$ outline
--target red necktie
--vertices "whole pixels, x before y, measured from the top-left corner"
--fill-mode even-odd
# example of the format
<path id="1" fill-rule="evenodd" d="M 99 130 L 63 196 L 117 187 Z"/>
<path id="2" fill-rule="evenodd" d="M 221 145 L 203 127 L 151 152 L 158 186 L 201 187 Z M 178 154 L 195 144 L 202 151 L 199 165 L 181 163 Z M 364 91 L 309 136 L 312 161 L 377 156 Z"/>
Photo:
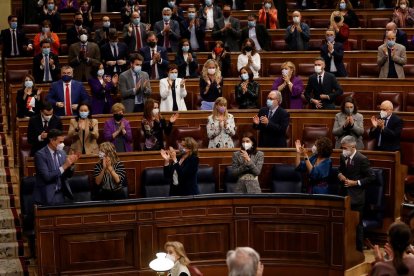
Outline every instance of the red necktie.
<path id="1" fill-rule="evenodd" d="M 171 48 L 170 47 L 169 35 L 169 31 L 166 35 L 166 33 L 164 33 L 164 47 L 167 49 Z M 170 23 L 166 23 L 165 26 L 168 26 L 169 24 Z"/>
<path id="2" fill-rule="evenodd" d="M 156 70 L 155 65 L 156 67 L 155 61 L 152 65 L 151 72 L 151 79 L 156 79 Z M 152 59 L 155 53 L 155 49 L 152 49 L 152 55 L 151 57 Z"/>
<path id="3" fill-rule="evenodd" d="M 71 116 L 72 114 L 71 104 L 70 95 L 69 85 L 67 82 L 65 92 L 65 112 L 67 116 Z"/>
<path id="4" fill-rule="evenodd" d="M 138 51 L 142 48 L 141 39 L 140 31 L 138 26 L 135 26 L 136 42 L 136 51 Z"/>

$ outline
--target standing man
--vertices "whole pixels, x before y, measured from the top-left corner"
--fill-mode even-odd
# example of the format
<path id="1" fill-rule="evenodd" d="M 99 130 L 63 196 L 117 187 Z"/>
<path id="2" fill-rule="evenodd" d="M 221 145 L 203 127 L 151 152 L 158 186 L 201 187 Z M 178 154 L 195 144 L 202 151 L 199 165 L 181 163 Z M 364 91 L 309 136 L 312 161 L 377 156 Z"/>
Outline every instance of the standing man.
<path id="1" fill-rule="evenodd" d="M 105 73 L 112 76 L 116 74 L 120 74 L 126 70 L 127 70 L 127 63 L 129 54 L 128 47 L 124 42 L 118 42 L 118 34 L 116 28 L 110 28 L 108 38 L 109 42 L 105 43 L 100 49 L 102 62 L 105 68 Z"/>
<path id="2" fill-rule="evenodd" d="M 122 73 L 119 78 L 119 88 L 122 98 L 122 102 L 125 107 L 125 113 L 139 112 L 143 111 L 144 104 L 146 100 L 151 94 L 151 88 L 148 74 L 144 71 L 142 71 L 143 57 L 138 54 L 132 54 L 130 58 L 130 69 Z"/>
<path id="3" fill-rule="evenodd" d="M 382 151 L 396 151 L 400 150 L 400 138 L 403 126 L 403 122 L 401 118 L 394 114 L 393 113 L 393 103 L 387 100 L 381 103 L 380 108 L 380 113 L 379 118 L 372 116 L 371 119 L 372 126 L 369 133 L 369 138 L 376 138 L 376 145 L 375 149 Z"/>
<path id="4" fill-rule="evenodd" d="M 178 52 L 178 43 L 181 37 L 180 32 L 180 24 L 176 21 L 171 19 L 172 12 L 170 8 L 166 7 L 162 10 L 163 20 L 156 22 L 154 27 L 154 31 L 157 36 L 158 40 L 158 45 L 166 48 L 168 52 Z"/>
<path id="5" fill-rule="evenodd" d="M 212 5 L 214 4 L 214 0 L 205 0 L 205 5 L 201 6 L 199 10 L 199 16 L 197 17 L 204 19 L 206 23 L 206 29 L 204 30 L 212 30 L 214 27 L 214 21 L 223 16 L 222 11 L 220 7 L 216 5 Z"/>
<path id="6" fill-rule="evenodd" d="M 248 17 L 248 26 L 243 29 L 241 33 L 240 44 L 241 45 L 245 39 L 250 38 L 255 42 L 256 49 L 259 51 L 266 50 L 266 51 L 270 50 L 270 42 L 271 40 L 268 32 L 266 28 L 263 24 L 257 24 L 257 18 L 256 14 L 250 14 Z"/>
<path id="7" fill-rule="evenodd" d="M 309 26 L 305 23 L 301 21 L 301 15 L 299 11 L 294 11 L 292 14 L 292 24 L 287 27 L 285 37 L 285 41 L 289 51 L 303 51 L 308 49 L 308 43 L 310 39 L 310 31 Z"/>
<path id="8" fill-rule="evenodd" d="M 396 34 L 392 31 L 388 31 L 386 35 L 386 39 L 384 44 L 378 47 L 377 63 L 380 68 L 379 78 L 405 78 L 403 66 L 407 63 L 406 50 L 405 46 L 400 44 L 396 43 Z"/>
<path id="9" fill-rule="evenodd" d="M 17 16 L 13 15 L 9 15 L 8 20 L 9 28 L 2 30 L 0 36 L 0 43 L 3 45 L 2 54 L 3 57 L 19 57 L 26 56 L 31 53 L 33 55 L 32 50 L 33 52 L 33 45 L 28 39 L 23 31 L 18 28 L 18 20 Z"/>
<path id="10" fill-rule="evenodd" d="M 57 81 L 60 70 L 59 65 L 59 60 L 58 56 L 51 51 L 51 44 L 49 39 L 45 39 L 40 42 L 41 52 L 33 58 L 33 70 L 32 70 L 36 83 L 47 83 Z"/>
<path id="11" fill-rule="evenodd" d="M 52 129 L 49 132 L 47 137 L 49 141 L 47 145 L 38 151 L 35 155 L 36 181 L 33 193 L 33 199 L 36 204 L 47 205 L 59 205 L 64 203 L 64 196 L 71 197 L 71 192 L 66 180 L 72 176 L 75 168 L 73 166 L 79 157 L 75 154 L 66 156 L 64 149 L 64 136 L 62 130 Z"/>
<path id="12" fill-rule="evenodd" d="M 356 243 L 357 249 L 362 252 L 363 250 L 363 226 L 362 224 L 363 212 L 365 204 L 365 187 L 375 180 L 375 175 L 370 167 L 370 163 L 368 158 L 358 151 L 356 149 L 356 139 L 352 136 L 349 135 L 342 138 L 341 145 L 343 151 L 340 157 L 340 164 L 338 176 L 339 180 L 342 182 L 343 186 L 341 184 L 340 194 L 345 196 L 347 195 L 351 197 L 351 209 L 359 212 L 359 223 L 357 227 Z"/>
<path id="13" fill-rule="evenodd" d="M 74 26 L 73 26 L 67 30 L 66 37 L 66 39 L 68 47 L 72 44 L 80 41 L 81 30 L 86 29 L 90 34 L 90 30 L 88 27 L 84 26 L 83 25 L 83 17 L 81 12 L 76 12 L 74 15 Z"/>
<path id="14" fill-rule="evenodd" d="M 326 71 L 331 73 L 338 77 L 346 77 L 347 74 L 343 60 L 344 53 L 343 44 L 335 41 L 335 33 L 333 29 L 328 29 L 326 32 L 325 42 L 321 47 L 320 54 L 324 59 L 326 67 Z"/>
<path id="15" fill-rule="evenodd" d="M 336 78 L 334 75 L 328 72 L 324 71 L 325 67 L 325 60 L 321 57 L 319 57 L 314 60 L 315 74 L 313 74 L 309 77 L 307 86 L 304 93 L 305 98 L 312 108 L 317 109 L 335 109 L 335 98 L 343 94 L 343 91 Z"/>
<path id="16" fill-rule="evenodd" d="M 131 15 L 131 22 L 125 25 L 123 29 L 123 34 L 124 42 L 128 45 L 129 53 L 138 53 L 142 48 L 146 46 L 147 36 L 151 25 L 141 22 L 140 14 L 137 12 L 133 12 Z"/>
<path id="17" fill-rule="evenodd" d="M 157 45 L 158 38 L 154 32 L 149 32 L 147 39 L 147 46 L 141 49 L 141 54 L 144 59 L 142 70 L 146 72 L 151 79 L 159 79 L 167 77 L 168 58 L 167 54 L 167 50 L 163 47 Z"/>
<path id="18" fill-rule="evenodd" d="M 288 127 L 290 114 L 280 106 L 282 102 L 282 96 L 280 92 L 276 90 L 277 91 L 271 91 L 268 95 L 266 104 L 268 106 L 260 108 L 258 115 L 253 116 L 253 128 L 260 130 L 259 135 L 259 140 L 258 147 L 270 147 L 283 148 L 287 147 L 286 138 L 286 131 Z"/>
<path id="19" fill-rule="evenodd" d="M 194 51 L 204 51 L 205 24 L 206 24 L 204 19 L 197 17 L 196 9 L 194 5 L 187 7 L 187 18 L 180 22 L 181 27 L 180 32 L 182 38 L 187 38 L 190 42 L 191 49 Z"/>
<path id="20" fill-rule="evenodd" d="M 260 256 L 253 248 L 247 247 L 238 247 L 234 250 L 227 251 L 227 257 L 226 262 L 229 272 L 228 276 L 234 276 L 232 275 L 241 276 L 239 275 L 248 276 L 262 276 L 263 274 L 264 267 L 260 260 Z"/>
<path id="21" fill-rule="evenodd" d="M 241 33 L 240 26 L 240 22 L 238 19 L 231 16 L 231 9 L 230 5 L 224 5 L 223 10 L 223 16 L 215 20 L 214 27 L 212 34 L 213 39 L 223 41 L 225 47 L 228 51 L 235 52 L 240 51 L 239 42 L 240 37 Z"/>

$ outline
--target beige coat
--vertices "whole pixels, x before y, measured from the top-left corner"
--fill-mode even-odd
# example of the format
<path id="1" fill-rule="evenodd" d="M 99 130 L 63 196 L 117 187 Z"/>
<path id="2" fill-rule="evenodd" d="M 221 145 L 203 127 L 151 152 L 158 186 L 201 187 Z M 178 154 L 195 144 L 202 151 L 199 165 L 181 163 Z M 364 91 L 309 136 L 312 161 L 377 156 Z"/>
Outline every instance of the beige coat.
<path id="1" fill-rule="evenodd" d="M 407 62 L 406 52 L 406 48 L 403 45 L 396 43 L 393 48 L 395 53 L 393 59 L 398 77 L 399 78 L 405 78 L 403 67 Z M 386 46 L 388 45 L 384 44 L 378 47 L 377 62 L 377 63 L 380 68 L 380 71 L 379 78 L 387 78 L 389 69 L 389 60 L 388 55 L 385 55 L 384 50 L 388 47 Z"/>
<path id="2" fill-rule="evenodd" d="M 78 123 L 75 119 L 70 119 L 70 125 L 68 135 L 72 140 L 72 143 L 70 148 L 72 152 L 77 152 L 82 153 L 83 139 L 85 142 L 85 150 L 86 154 L 97 154 L 99 150 L 98 143 L 97 145 L 97 140 L 99 136 L 98 125 L 98 121 L 95 119 L 89 120 L 91 119 L 86 119 L 86 126 L 84 136 L 83 135 L 83 131 L 79 130 Z M 89 125 L 93 126 L 93 130 L 91 132 L 89 129 Z"/>

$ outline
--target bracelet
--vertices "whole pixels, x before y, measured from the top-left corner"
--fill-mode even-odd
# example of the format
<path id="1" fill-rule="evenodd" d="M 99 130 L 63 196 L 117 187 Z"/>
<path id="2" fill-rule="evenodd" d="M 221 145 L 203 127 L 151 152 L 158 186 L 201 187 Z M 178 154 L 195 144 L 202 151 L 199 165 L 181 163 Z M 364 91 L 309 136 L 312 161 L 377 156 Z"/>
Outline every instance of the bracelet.
<path id="1" fill-rule="evenodd" d="M 307 157 L 304 158 L 305 161 L 310 159 Z"/>

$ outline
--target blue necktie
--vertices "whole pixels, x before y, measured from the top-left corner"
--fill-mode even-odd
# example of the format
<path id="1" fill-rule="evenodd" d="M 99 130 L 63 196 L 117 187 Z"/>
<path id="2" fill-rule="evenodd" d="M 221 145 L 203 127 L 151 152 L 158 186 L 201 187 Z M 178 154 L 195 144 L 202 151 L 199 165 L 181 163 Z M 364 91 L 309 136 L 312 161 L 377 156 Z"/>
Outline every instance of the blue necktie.
<path id="1" fill-rule="evenodd" d="M 57 158 L 57 152 L 56 150 L 53 154 L 54 163 L 56 171 L 57 170 L 59 170 L 60 165 Z M 60 174 L 59 176 L 56 183 L 56 191 L 60 190 L 61 188 L 61 181 Z"/>

